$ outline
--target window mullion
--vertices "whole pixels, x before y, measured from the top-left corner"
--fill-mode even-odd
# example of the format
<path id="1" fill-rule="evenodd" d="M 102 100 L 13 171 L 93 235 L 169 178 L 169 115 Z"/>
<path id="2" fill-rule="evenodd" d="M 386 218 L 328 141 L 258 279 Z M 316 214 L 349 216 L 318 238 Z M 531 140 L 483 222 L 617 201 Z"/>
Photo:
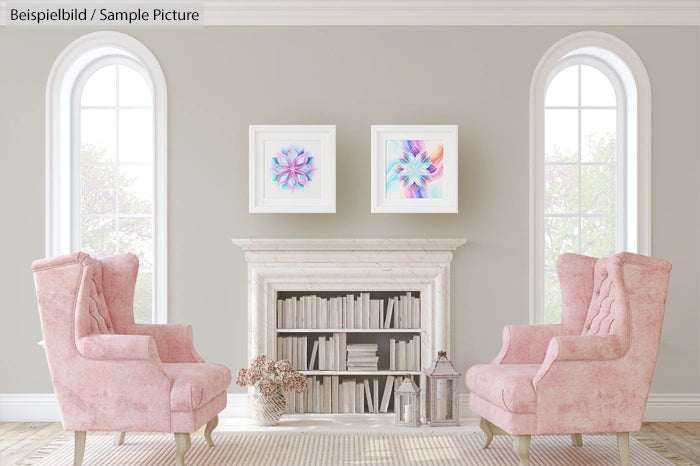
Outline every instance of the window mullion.
<path id="1" fill-rule="evenodd" d="M 119 253 L 121 249 L 120 232 L 120 209 L 119 172 L 120 146 L 119 139 L 120 133 L 119 129 L 120 125 L 120 114 L 119 75 L 119 65 L 115 65 L 115 71 L 116 75 L 115 82 L 115 94 L 116 98 L 115 105 L 115 164 L 114 182 L 115 190 L 115 223 L 116 253 Z"/>
<path id="2" fill-rule="evenodd" d="M 578 86 L 577 90 L 578 94 L 577 98 L 578 106 L 577 110 L 578 114 L 578 129 L 577 133 L 578 139 L 578 167 L 577 165 L 578 173 L 578 225 L 579 229 L 578 234 L 578 253 L 582 253 L 582 243 L 581 239 L 583 230 L 582 221 L 582 149 L 581 145 L 582 135 L 581 136 L 582 128 L 582 104 L 581 100 L 582 96 L 582 81 L 581 83 L 582 75 L 581 71 L 583 66 L 578 65 Z"/>

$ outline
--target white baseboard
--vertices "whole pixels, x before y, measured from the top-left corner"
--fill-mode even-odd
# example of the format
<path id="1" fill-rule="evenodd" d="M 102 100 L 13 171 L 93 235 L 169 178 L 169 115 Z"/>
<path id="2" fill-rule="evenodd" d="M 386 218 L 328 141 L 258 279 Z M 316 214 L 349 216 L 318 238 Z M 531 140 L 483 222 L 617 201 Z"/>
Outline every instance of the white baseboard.
<path id="1" fill-rule="evenodd" d="M 55 394 L 0 394 L 0 422 L 60 422 L 60 413 Z"/>
<path id="2" fill-rule="evenodd" d="M 60 414 L 54 394 L 0 394 L 0 422 L 60 422 Z M 648 400 L 644 418 L 644 422 L 700 422 L 700 394 L 650 394 Z M 250 408 L 248 395 L 244 393 L 228 393 L 227 406 L 221 414 L 221 418 L 246 418 L 250 416 Z M 461 394 L 459 399 L 461 419 L 468 420 L 476 418 L 476 414 L 470 411 L 468 407 L 468 394 Z"/>
<path id="3" fill-rule="evenodd" d="M 700 421 L 700 394 L 655 394 L 651 393 L 648 399 L 644 419 L 645 422 L 696 422 Z"/>

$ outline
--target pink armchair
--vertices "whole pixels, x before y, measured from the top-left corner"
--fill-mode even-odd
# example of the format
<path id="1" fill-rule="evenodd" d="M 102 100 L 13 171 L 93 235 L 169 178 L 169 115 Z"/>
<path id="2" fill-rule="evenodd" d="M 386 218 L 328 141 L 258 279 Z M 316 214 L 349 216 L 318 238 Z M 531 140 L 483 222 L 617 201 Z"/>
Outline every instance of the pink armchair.
<path id="1" fill-rule="evenodd" d="M 469 369 L 465 377 L 470 393 L 470 408 L 481 417 L 481 427 L 487 437 L 484 448 L 488 447 L 494 435 L 504 433 L 516 436 L 515 449 L 523 466 L 529 465 L 530 436 L 537 434 L 571 434 L 574 446 L 582 446 L 582 433 L 616 433 L 621 463 L 629 466 L 629 432 L 640 430 L 657 356 L 671 264 L 667 261 L 630 253 L 621 253 L 611 257 L 599 259 L 573 254 L 562 254 L 557 263 L 562 293 L 562 323 L 555 325 L 512 325 L 504 328 L 502 350 L 491 364 L 476 365 Z"/>
<path id="2" fill-rule="evenodd" d="M 231 380 L 230 370 L 224 365 L 204 362 L 194 349 L 191 326 L 176 324 L 160 325 L 134 324 L 133 300 L 139 260 L 132 254 L 121 254 L 97 260 L 82 252 L 35 261 L 32 265 L 47 359 L 65 430 L 75 432 L 74 465 L 81 465 L 84 452 L 86 431 L 119 431 L 118 444 L 123 443 L 126 431 L 153 432 L 173 432 L 176 440 L 176 463 L 184 466 L 184 456 L 190 446 L 190 434 L 206 424 L 205 438 L 212 447 L 211 433 L 218 423 L 218 413 L 226 407 L 226 390 Z"/>

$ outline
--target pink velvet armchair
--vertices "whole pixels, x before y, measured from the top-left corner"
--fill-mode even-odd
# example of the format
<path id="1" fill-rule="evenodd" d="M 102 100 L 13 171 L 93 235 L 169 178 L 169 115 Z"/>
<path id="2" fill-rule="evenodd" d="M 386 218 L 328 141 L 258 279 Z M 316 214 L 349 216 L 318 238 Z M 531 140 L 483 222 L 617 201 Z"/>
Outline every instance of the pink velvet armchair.
<path id="1" fill-rule="evenodd" d="M 523 466 L 529 465 L 529 449 L 531 434 L 571 434 L 573 446 L 582 446 L 582 433 L 616 433 L 621 464 L 630 465 L 629 433 L 640 430 L 657 356 L 671 264 L 667 261 L 630 253 L 621 253 L 611 257 L 599 259 L 573 254 L 564 254 L 558 259 L 557 266 L 562 294 L 562 323 L 555 325 L 511 325 L 504 328 L 502 350 L 491 364 L 476 365 L 469 369 L 465 377 L 470 393 L 470 408 L 481 417 L 481 427 L 487 437 L 484 448 L 488 447 L 494 434 L 508 434 L 516 436 L 514 446 Z"/>
<path id="2" fill-rule="evenodd" d="M 224 365 L 205 362 L 194 349 L 191 326 L 176 324 L 158 325 L 134 323 L 133 300 L 139 260 L 132 254 L 120 254 L 97 260 L 84 253 L 75 253 L 35 261 L 32 265 L 47 359 L 65 430 L 75 432 L 74 465 L 80 465 L 83 458 L 87 431 L 115 431 L 120 433 L 117 442 L 122 445 L 126 431 L 174 433 L 176 444 L 176 463 L 184 466 L 184 456 L 190 446 L 190 434 L 206 424 L 205 438 L 212 447 L 211 433 L 218 423 L 218 415 L 226 406 L 226 390 L 231 380 L 230 370 Z"/>

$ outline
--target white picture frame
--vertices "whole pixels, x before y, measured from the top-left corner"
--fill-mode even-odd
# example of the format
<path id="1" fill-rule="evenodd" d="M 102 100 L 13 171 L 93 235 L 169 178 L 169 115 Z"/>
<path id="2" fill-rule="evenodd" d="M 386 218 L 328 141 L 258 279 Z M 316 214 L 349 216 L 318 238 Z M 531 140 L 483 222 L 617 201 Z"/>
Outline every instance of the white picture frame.
<path id="1" fill-rule="evenodd" d="M 336 172 L 335 125 L 249 125 L 249 213 L 336 213 Z"/>
<path id="2" fill-rule="evenodd" d="M 458 213 L 458 125 L 371 125 L 371 213 Z"/>

